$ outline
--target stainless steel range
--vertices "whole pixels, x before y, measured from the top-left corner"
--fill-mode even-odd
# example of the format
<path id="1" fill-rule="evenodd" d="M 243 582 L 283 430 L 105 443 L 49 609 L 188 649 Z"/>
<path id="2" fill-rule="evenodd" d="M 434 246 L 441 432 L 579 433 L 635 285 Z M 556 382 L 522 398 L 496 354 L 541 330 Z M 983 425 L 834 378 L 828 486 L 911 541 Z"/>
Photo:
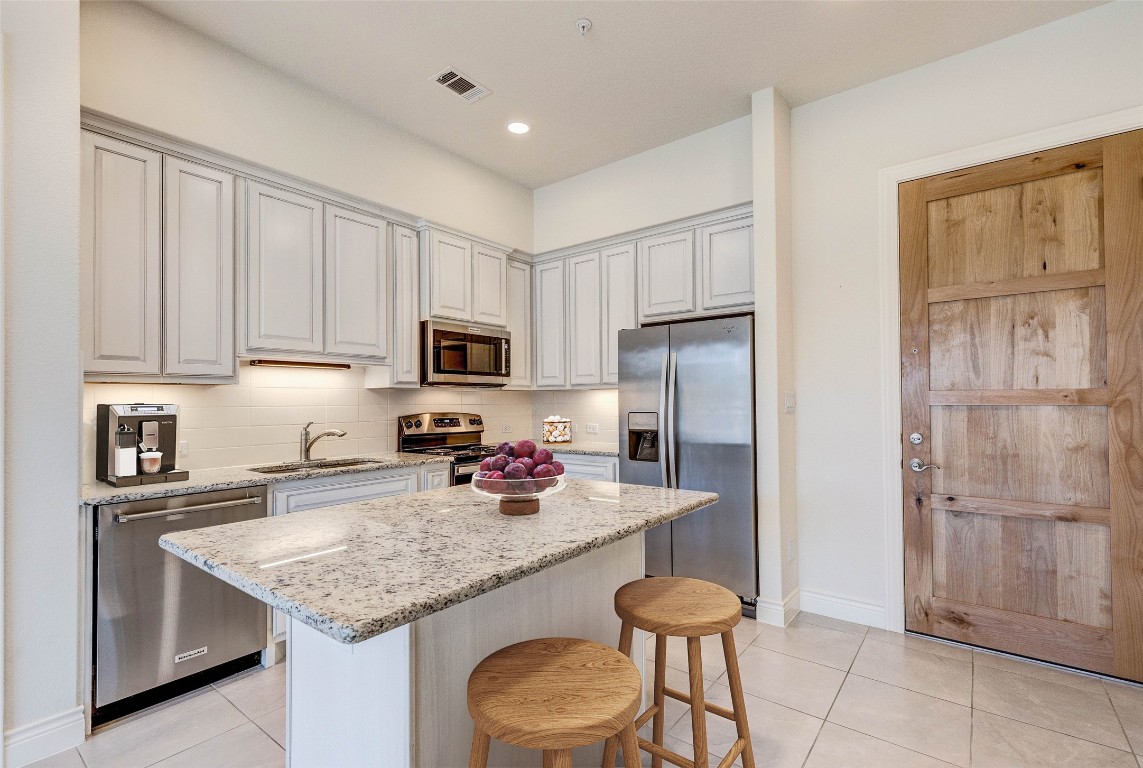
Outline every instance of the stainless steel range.
<path id="1" fill-rule="evenodd" d="M 481 415 L 472 413 L 420 413 L 398 417 L 398 447 L 400 451 L 452 457 L 452 467 L 450 485 L 467 484 L 478 469 L 482 459 L 495 453 L 495 447 L 481 444 L 484 427 Z"/>

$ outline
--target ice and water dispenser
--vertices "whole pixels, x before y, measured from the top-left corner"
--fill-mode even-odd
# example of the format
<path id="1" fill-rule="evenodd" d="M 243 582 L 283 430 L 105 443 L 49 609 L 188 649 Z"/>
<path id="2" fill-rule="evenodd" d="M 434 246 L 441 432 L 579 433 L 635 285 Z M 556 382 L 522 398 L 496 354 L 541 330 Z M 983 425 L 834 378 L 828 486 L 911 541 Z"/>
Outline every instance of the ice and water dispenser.
<path id="1" fill-rule="evenodd" d="M 659 461 L 659 433 L 658 414 L 654 412 L 629 412 L 628 417 L 628 460 L 654 463 Z"/>

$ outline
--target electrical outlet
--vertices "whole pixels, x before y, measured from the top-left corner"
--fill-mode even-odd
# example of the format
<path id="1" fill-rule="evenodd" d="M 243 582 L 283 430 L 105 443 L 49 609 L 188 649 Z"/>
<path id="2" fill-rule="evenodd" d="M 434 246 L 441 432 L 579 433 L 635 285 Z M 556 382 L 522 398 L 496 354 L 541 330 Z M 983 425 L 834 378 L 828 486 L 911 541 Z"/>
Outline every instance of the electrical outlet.
<path id="1" fill-rule="evenodd" d="M 502 433 L 510 433 L 512 432 L 512 428 L 510 424 L 506 424 L 502 426 Z"/>
<path id="2" fill-rule="evenodd" d="M 599 424 L 593 423 L 587 423 L 586 426 L 586 432 L 589 434 L 599 434 Z"/>
<path id="3" fill-rule="evenodd" d="M 188 441 L 183 440 L 178 442 L 178 457 L 188 457 Z"/>
<path id="4" fill-rule="evenodd" d="M 795 560 L 797 552 L 796 542 L 796 538 L 789 538 L 787 541 L 787 549 L 786 558 L 787 562 L 792 562 Z"/>
<path id="5" fill-rule="evenodd" d="M 796 397 L 794 392 L 786 392 L 784 398 L 784 410 L 786 414 L 794 414 L 796 409 Z"/>

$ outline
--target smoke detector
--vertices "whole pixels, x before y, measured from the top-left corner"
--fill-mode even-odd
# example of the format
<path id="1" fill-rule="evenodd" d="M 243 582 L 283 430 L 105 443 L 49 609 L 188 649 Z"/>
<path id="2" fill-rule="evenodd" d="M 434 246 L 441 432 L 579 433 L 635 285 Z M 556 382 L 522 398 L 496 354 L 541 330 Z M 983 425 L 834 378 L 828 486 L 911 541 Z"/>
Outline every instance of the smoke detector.
<path id="1" fill-rule="evenodd" d="M 472 79 L 464 75 L 454 68 L 447 68 L 430 79 L 433 80 L 467 102 L 472 103 L 492 93 L 490 89 L 476 82 Z"/>
<path id="2" fill-rule="evenodd" d="M 592 26 L 592 22 L 586 18 L 581 18 L 576 22 L 576 26 L 582 36 L 585 36 L 588 31 Z"/>

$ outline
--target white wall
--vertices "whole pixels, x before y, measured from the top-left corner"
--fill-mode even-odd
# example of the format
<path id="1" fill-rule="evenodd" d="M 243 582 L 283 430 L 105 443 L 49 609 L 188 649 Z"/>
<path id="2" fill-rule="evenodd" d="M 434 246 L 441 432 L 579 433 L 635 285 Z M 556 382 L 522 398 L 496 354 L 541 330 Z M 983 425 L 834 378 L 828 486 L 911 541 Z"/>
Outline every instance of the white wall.
<path id="1" fill-rule="evenodd" d="M 80 366 L 78 313 L 79 203 L 79 11 L 77 2 L 0 3 L 0 29 L 4 36 L 4 320 L 5 324 L 4 435 L 4 702 L 7 763 L 12 766 L 83 740 L 83 721 L 78 692 L 78 499 Z"/>
<path id="2" fill-rule="evenodd" d="M 132 3 L 90 2 L 81 5 L 82 106 L 411 213 L 526 251 L 532 251 L 532 191 L 381 122 L 339 100 L 293 80 L 183 26 Z"/>
<path id="3" fill-rule="evenodd" d="M 748 202 L 752 194 L 751 143 L 751 118 L 746 116 L 534 191 L 535 252 L 540 253 Z"/>
<path id="4" fill-rule="evenodd" d="M 879 363 L 881 323 L 897 321 L 882 315 L 879 301 L 878 248 L 878 169 L 1143 104 L 1143 3 L 1121 2 L 1107 5 L 950 58 L 794 109 L 792 115 L 793 240 L 796 374 L 798 391 L 797 490 L 799 513 L 802 607 L 877 623 L 885 609 L 887 561 L 885 534 L 886 495 L 882 427 L 890 417 L 883 405 Z"/>

